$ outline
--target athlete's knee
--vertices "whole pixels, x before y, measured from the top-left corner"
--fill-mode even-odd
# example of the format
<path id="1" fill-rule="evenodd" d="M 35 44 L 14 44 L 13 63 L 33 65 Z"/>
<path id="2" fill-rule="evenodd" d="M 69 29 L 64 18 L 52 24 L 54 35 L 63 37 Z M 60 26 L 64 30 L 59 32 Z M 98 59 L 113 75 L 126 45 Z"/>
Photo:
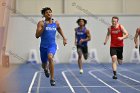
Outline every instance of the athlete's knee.
<path id="1" fill-rule="evenodd" d="M 51 54 L 49 54 L 48 57 L 49 62 L 53 61 L 53 55 Z"/>
<path id="2" fill-rule="evenodd" d="M 112 57 L 112 62 L 116 62 L 117 61 L 117 57 L 118 56 L 114 55 Z"/>
<path id="3" fill-rule="evenodd" d="M 82 59 L 82 55 L 80 53 L 78 56 L 78 59 Z"/>
<path id="4" fill-rule="evenodd" d="M 82 50 L 81 49 L 77 49 L 77 51 L 78 55 L 82 55 Z"/>

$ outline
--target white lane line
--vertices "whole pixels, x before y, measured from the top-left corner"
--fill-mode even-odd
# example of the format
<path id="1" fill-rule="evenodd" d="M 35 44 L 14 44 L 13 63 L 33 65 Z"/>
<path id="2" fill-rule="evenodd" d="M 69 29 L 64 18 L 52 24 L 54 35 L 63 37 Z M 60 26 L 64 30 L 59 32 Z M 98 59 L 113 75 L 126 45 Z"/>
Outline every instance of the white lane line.
<path id="1" fill-rule="evenodd" d="M 35 72 L 35 73 L 32 80 L 28 90 L 28 93 L 31 93 L 32 88 L 36 78 L 39 71 Z"/>
<path id="2" fill-rule="evenodd" d="M 68 72 L 66 71 L 62 71 L 62 74 L 64 78 L 70 89 L 72 93 L 76 93 L 69 81 L 65 74 L 65 72 Z"/>
<path id="3" fill-rule="evenodd" d="M 76 76 L 70 69 L 69 71 L 72 75 L 78 82 L 85 90 L 87 93 L 91 93 L 90 92 L 84 85 Z"/>
<path id="4" fill-rule="evenodd" d="M 84 87 L 91 88 L 100 88 L 109 87 L 107 86 L 71 86 L 74 88 L 80 88 Z M 111 86 L 114 87 L 128 87 L 126 86 Z"/>
<path id="5" fill-rule="evenodd" d="M 140 81 L 137 80 L 132 78 L 125 75 L 123 75 L 120 73 L 118 73 L 119 75 L 123 77 L 131 80 L 135 82 L 140 83 Z"/>
<path id="6" fill-rule="evenodd" d="M 120 74 L 122 73 L 116 73 L 123 77 L 133 81 L 139 83 L 140 83 L 140 81 L 137 80 L 130 77 L 126 75 Z M 125 70 L 122 68 L 121 68 L 121 69 Z M 129 69 L 128 71 L 130 72 Z M 133 73 L 132 71 L 131 73 Z"/>
<path id="7" fill-rule="evenodd" d="M 88 72 L 92 77 L 96 78 L 96 79 L 104 84 L 117 93 L 122 93 L 120 92 L 119 91 L 108 84 L 101 79 L 97 77 L 97 76 L 92 73 L 94 71 L 90 71 Z"/>
<path id="8" fill-rule="evenodd" d="M 125 68 L 120 67 L 121 69 L 132 73 L 140 76 L 140 73 L 135 72 Z"/>
<path id="9" fill-rule="evenodd" d="M 61 88 L 69 88 L 69 86 L 56 86 L 58 87 L 54 86 L 56 87 L 39 87 L 40 88 L 46 88 L 44 89 L 48 88 L 50 89 Z M 35 88 L 35 89 L 38 88 L 38 87 L 32 87 L 32 89 Z"/>
<path id="10" fill-rule="evenodd" d="M 124 82 L 118 79 L 116 80 L 123 84 L 135 90 L 140 91 L 140 90 Z M 97 69 L 99 72 L 109 77 L 110 78 L 111 78 L 113 77 Z M 96 69 L 96 68 L 95 67 L 95 69 Z"/>
<path id="11" fill-rule="evenodd" d="M 90 88 L 108 88 L 108 86 L 71 86 L 74 88 L 81 88 L 85 87 Z M 57 87 L 39 87 L 43 89 L 50 88 L 48 89 L 52 88 L 50 89 L 61 88 L 69 88 L 69 86 L 61 86 Z M 129 86 L 112 86 L 113 87 L 123 88 L 124 87 L 124 88 Z M 36 89 L 38 87 L 32 87 L 32 89 L 35 88 Z M 138 85 L 134 85 L 137 87 L 138 87 Z M 139 86 L 140 86 L 140 85 L 139 84 Z"/>
<path id="12" fill-rule="evenodd" d="M 37 88 L 37 92 L 35 93 L 39 93 L 40 86 L 41 82 L 41 76 L 42 74 L 40 72 L 39 76 Z"/>

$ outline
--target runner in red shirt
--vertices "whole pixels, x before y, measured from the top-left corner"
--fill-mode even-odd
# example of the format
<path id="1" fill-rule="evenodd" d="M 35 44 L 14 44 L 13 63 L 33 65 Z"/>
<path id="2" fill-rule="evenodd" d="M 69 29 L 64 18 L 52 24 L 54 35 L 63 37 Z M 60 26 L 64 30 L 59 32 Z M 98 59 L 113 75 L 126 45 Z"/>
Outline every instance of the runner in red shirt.
<path id="1" fill-rule="evenodd" d="M 139 43 L 138 42 L 138 36 L 139 38 L 139 42 L 140 42 L 140 32 L 140 28 L 137 28 L 134 39 L 135 44 L 135 48 L 138 48 L 139 47 L 139 53 L 140 53 L 140 47 L 139 46 L 140 46 L 140 43 Z M 138 47 L 138 43 L 139 45 Z"/>
<path id="2" fill-rule="evenodd" d="M 113 79 L 117 79 L 117 72 L 116 74 L 117 66 L 117 62 L 120 64 L 122 64 L 123 56 L 123 48 L 124 44 L 123 43 L 123 39 L 126 39 L 128 37 L 128 33 L 122 25 L 118 23 L 119 19 L 119 18 L 115 16 L 113 17 L 112 18 L 112 24 L 108 29 L 107 35 L 104 43 L 105 46 L 109 38 L 109 36 L 111 36 L 110 49 L 110 54 L 112 59 L 112 63 L 113 75 L 114 73 Z"/>

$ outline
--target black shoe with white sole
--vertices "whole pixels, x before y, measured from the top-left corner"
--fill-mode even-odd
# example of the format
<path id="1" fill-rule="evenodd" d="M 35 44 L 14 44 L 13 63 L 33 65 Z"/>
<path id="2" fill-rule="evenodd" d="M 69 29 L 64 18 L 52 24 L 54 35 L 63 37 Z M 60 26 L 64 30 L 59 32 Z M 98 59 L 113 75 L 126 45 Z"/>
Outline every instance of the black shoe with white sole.
<path id="1" fill-rule="evenodd" d="M 50 74 L 48 70 L 44 70 L 45 75 L 48 79 L 50 75 Z"/>
<path id="2" fill-rule="evenodd" d="M 55 86 L 56 84 L 55 85 L 55 80 L 50 80 L 50 82 L 51 86 Z"/>
<path id="3" fill-rule="evenodd" d="M 111 78 L 116 79 L 117 79 L 117 76 L 115 75 Z"/>

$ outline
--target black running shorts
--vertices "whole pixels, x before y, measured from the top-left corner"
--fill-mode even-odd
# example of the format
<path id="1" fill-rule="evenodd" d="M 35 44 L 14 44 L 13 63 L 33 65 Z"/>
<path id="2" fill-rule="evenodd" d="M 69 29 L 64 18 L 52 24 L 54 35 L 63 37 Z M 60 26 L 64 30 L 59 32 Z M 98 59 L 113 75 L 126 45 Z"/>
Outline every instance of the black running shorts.
<path id="1" fill-rule="evenodd" d="M 81 50 L 85 60 L 86 59 L 88 58 L 88 47 L 86 46 L 81 46 L 77 45 L 77 53 L 79 49 L 80 50 Z"/>
<path id="2" fill-rule="evenodd" d="M 123 47 L 110 47 L 110 56 L 116 55 L 118 59 L 123 59 Z"/>

